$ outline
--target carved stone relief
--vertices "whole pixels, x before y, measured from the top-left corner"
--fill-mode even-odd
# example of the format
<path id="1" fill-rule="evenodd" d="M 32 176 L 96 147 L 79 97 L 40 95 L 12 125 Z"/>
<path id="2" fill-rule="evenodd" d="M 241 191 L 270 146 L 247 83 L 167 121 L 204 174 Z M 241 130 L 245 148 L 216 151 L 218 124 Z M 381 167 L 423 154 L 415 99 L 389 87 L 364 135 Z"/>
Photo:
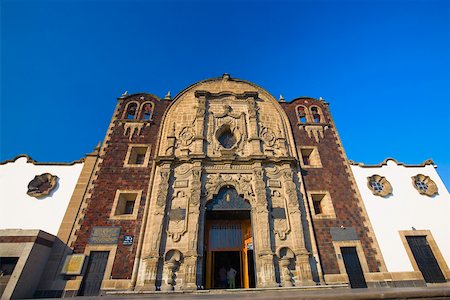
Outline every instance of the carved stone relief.
<path id="1" fill-rule="evenodd" d="M 274 189 L 272 193 L 272 198 L 271 196 L 272 204 L 272 210 L 271 214 L 273 219 L 274 225 L 274 232 L 281 240 L 285 240 L 287 235 L 290 231 L 290 218 L 288 213 L 286 213 L 287 207 L 285 197 L 282 196 L 279 190 Z"/>
<path id="2" fill-rule="evenodd" d="M 247 139 L 247 127 L 244 112 L 238 113 L 234 112 L 231 106 L 227 104 L 224 104 L 222 112 L 218 113 L 211 112 L 209 118 L 209 142 L 211 143 L 214 156 L 215 155 L 234 153 L 238 155 L 243 155 L 244 145 Z M 223 134 L 228 132 L 234 137 L 234 144 L 228 146 L 221 143 L 221 138 Z"/>
<path id="3" fill-rule="evenodd" d="M 56 187 L 57 183 L 58 177 L 49 173 L 43 173 L 45 174 L 37 175 L 34 178 L 34 179 L 29 182 L 28 187 L 27 194 L 32 197 L 39 198 L 45 197 L 45 196 L 49 195 L 52 190 Z"/>
<path id="4" fill-rule="evenodd" d="M 187 231 L 188 218 L 188 214 L 186 213 L 188 209 L 188 198 L 183 191 L 178 191 L 175 196 L 172 200 L 171 207 L 169 214 L 169 224 L 167 232 L 174 242 L 178 242 L 183 234 Z"/>

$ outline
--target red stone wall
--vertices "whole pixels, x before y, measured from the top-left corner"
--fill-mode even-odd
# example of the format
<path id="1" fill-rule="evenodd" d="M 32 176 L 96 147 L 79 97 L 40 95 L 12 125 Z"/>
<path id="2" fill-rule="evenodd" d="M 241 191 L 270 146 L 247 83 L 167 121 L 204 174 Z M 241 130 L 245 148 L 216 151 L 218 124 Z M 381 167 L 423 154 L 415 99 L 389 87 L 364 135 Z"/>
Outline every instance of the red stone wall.
<path id="1" fill-rule="evenodd" d="M 88 201 L 88 205 L 80 229 L 77 233 L 77 239 L 73 245 L 75 253 L 83 253 L 94 226 L 121 226 L 117 251 L 112 272 L 112 279 L 128 279 L 132 277 L 132 272 L 142 221 L 152 168 L 152 160 L 156 152 L 159 130 L 162 117 L 171 101 L 159 100 L 148 94 L 140 94 L 130 96 L 119 102 L 118 118 L 114 122 L 111 135 L 105 138 L 106 146 L 104 155 L 98 171 L 91 197 Z M 147 101 L 152 101 L 155 105 L 152 120 L 147 122 L 150 126 L 143 127 L 138 137 L 136 131 L 130 141 L 128 134 L 124 136 L 124 123 L 122 119 L 126 105 L 131 101 L 136 101 L 140 104 Z M 142 196 L 139 202 L 139 212 L 136 220 L 110 220 L 109 218 L 117 190 L 142 190 Z M 123 167 L 129 144 L 151 144 L 151 156 L 147 167 Z M 124 235 L 131 235 L 135 238 L 132 246 L 122 245 Z"/>
<path id="2" fill-rule="evenodd" d="M 348 227 L 354 227 L 364 250 L 369 268 L 370 272 L 375 272 L 379 271 L 379 263 L 376 259 L 375 252 L 372 239 L 367 234 L 369 229 L 362 224 L 370 221 L 365 219 L 362 209 L 358 205 L 358 197 L 352 186 L 351 175 L 346 165 L 346 161 L 342 158 L 343 154 L 343 150 L 338 143 L 338 138 L 332 129 L 334 125 L 330 116 L 328 105 L 324 101 L 308 98 L 300 98 L 288 103 L 281 103 L 288 116 L 292 129 L 297 149 L 300 146 L 316 146 L 319 152 L 322 168 L 307 168 L 302 171 L 306 192 L 311 191 L 328 191 L 331 197 L 336 215 L 336 219 L 313 219 L 313 223 L 320 257 L 324 274 L 336 274 L 340 273 L 335 254 L 330 233 L 330 228 L 343 226 Z M 320 107 L 325 118 L 325 122 L 330 127 L 324 131 L 324 139 L 320 137 L 317 143 L 314 137 L 310 138 L 304 129 L 299 129 L 299 122 L 295 108 L 299 105 L 303 105 L 307 108 L 313 105 Z M 314 210 L 311 206 L 310 210 Z"/>

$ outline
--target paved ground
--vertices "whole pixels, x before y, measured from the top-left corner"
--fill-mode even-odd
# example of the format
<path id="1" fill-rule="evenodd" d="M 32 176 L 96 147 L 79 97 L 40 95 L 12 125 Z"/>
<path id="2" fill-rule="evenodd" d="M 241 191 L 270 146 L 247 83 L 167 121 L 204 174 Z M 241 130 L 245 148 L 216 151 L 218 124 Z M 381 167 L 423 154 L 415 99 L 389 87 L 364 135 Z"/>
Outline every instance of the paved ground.
<path id="1" fill-rule="evenodd" d="M 134 300 L 143 299 L 161 299 L 165 300 L 170 299 L 196 300 L 217 299 L 278 299 L 276 300 L 287 299 L 309 300 L 316 299 L 346 300 L 369 299 L 450 299 L 450 286 L 440 286 L 438 287 L 408 288 L 387 288 L 357 289 L 339 288 L 329 289 L 321 288 L 313 290 L 308 290 L 296 288 L 279 290 L 269 289 L 247 290 L 221 290 L 203 291 L 162 293 L 164 292 L 145 293 L 109 294 L 97 297 L 75 297 L 75 299 L 81 299 L 86 300 L 95 299 L 116 300 L 130 299 Z"/>

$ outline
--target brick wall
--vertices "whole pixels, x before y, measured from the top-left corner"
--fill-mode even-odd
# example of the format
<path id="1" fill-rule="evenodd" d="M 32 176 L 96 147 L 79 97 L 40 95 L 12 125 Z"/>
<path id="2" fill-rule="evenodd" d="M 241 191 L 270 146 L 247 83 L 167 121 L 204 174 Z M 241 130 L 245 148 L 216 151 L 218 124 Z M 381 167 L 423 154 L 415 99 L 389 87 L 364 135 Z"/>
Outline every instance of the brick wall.
<path id="1" fill-rule="evenodd" d="M 308 98 L 300 98 L 288 103 L 281 103 L 288 116 L 292 129 L 296 146 L 317 146 L 323 168 L 313 168 L 303 169 L 302 173 L 306 191 L 329 191 L 336 215 L 336 219 L 321 219 L 313 218 L 313 222 L 318 248 L 324 274 L 336 274 L 340 273 L 330 233 L 330 228 L 343 226 L 348 227 L 354 227 L 364 250 L 370 272 L 379 271 L 379 263 L 375 257 L 376 252 L 372 240 L 368 234 L 368 228 L 364 226 L 364 222 L 370 222 L 365 217 L 363 212 L 358 203 L 358 196 L 352 186 L 351 175 L 347 166 L 345 155 L 342 148 L 339 144 L 339 138 L 333 130 L 334 123 L 332 121 L 328 106 L 324 101 Z M 295 108 L 299 105 L 303 105 L 308 108 L 314 105 L 321 109 L 324 117 L 323 125 L 309 123 L 309 125 L 328 126 L 324 131 L 324 137 L 319 137 L 319 142 L 313 137 L 309 137 L 305 129 L 300 127 Z"/>
<path id="2" fill-rule="evenodd" d="M 77 239 L 73 245 L 75 253 L 83 253 L 94 226 L 117 226 L 121 227 L 117 251 L 112 272 L 112 279 L 126 279 L 131 277 L 142 221 L 152 168 L 152 160 L 156 151 L 159 130 L 163 114 L 171 101 L 159 100 L 149 94 L 137 94 L 118 101 L 119 110 L 110 135 L 105 138 L 106 146 L 93 188 L 80 229 L 77 233 Z M 129 134 L 124 135 L 124 127 L 123 114 L 126 104 L 134 100 L 140 104 L 149 100 L 155 104 L 152 120 L 143 122 L 144 124 L 139 136 L 136 131 L 130 141 Z M 139 201 L 134 204 L 140 204 L 137 219 L 133 220 L 113 220 L 109 218 L 117 190 L 142 190 L 142 195 Z M 151 144 L 150 161 L 147 167 L 123 167 L 129 144 Z M 124 234 L 134 236 L 133 245 L 127 246 L 122 244 Z"/>

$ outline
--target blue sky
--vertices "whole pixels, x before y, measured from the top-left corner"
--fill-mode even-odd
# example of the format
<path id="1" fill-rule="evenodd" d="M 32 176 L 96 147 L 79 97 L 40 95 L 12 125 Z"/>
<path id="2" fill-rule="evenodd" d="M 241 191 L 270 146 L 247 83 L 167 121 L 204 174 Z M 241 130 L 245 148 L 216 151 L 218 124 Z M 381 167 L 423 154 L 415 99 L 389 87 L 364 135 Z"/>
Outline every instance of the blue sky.
<path id="1" fill-rule="evenodd" d="M 130 93 L 147 92 L 163 97 L 169 89 L 174 95 L 192 83 L 228 72 L 231 76 L 255 82 L 277 97 L 281 94 L 288 100 L 300 96 L 323 97 L 328 101 L 347 154 L 350 159 L 368 164 L 377 163 L 389 156 L 406 163 L 420 163 L 429 158 L 434 160 L 446 184 L 450 185 L 450 1 L 177 1 L 47 1 L 1 0 L 1 113 L 0 162 L 25 152 L 38 161 L 70 161 L 81 158 L 103 139 L 118 97 L 126 90 Z"/>

